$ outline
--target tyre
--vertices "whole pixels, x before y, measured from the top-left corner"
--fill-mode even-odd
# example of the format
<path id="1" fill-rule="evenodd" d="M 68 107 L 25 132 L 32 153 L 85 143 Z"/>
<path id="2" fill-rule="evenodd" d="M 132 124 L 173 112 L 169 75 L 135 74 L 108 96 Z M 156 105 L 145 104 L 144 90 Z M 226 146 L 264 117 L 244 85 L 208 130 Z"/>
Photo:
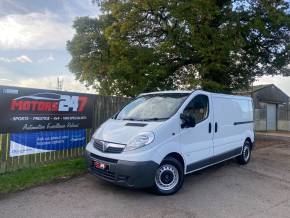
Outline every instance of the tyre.
<path id="1" fill-rule="evenodd" d="M 251 156 L 251 150 L 252 152 L 251 146 L 251 142 L 248 140 L 246 140 L 243 147 L 242 154 L 240 156 L 239 155 L 237 159 L 239 164 L 243 165 L 247 164 L 250 160 Z"/>
<path id="2" fill-rule="evenodd" d="M 179 161 L 174 158 L 170 157 L 166 157 L 162 162 L 156 172 L 155 177 L 155 184 L 153 189 L 156 194 L 161 195 L 171 195 L 175 193 L 182 187 L 184 179 L 184 170 L 182 165 Z"/>

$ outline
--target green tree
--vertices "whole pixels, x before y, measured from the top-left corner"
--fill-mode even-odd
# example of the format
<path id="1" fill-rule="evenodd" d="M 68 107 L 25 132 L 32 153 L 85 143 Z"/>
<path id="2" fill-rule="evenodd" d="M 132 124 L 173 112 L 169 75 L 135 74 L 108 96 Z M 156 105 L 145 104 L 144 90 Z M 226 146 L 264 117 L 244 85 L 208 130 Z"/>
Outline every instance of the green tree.
<path id="1" fill-rule="evenodd" d="M 82 17 L 75 20 L 74 25 L 76 33 L 73 39 L 67 43 L 67 48 L 72 56 L 69 67 L 79 80 L 95 87 L 100 93 L 133 96 L 141 92 L 171 89 L 186 89 L 200 87 L 207 90 L 218 91 L 229 91 L 248 87 L 257 77 L 264 75 L 288 75 L 286 67 L 289 63 L 290 29 L 289 2 L 277 0 L 128 0 L 124 1 L 110 0 L 100 0 L 99 4 L 104 12 L 97 18 Z"/>

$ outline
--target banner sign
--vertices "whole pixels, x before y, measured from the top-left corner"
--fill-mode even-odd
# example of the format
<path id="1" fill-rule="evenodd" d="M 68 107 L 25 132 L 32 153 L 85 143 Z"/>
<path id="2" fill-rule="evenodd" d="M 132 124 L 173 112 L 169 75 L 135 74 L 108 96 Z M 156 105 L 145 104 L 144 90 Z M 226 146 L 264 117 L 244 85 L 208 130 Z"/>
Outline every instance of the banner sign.
<path id="1" fill-rule="evenodd" d="M 54 151 L 75 148 L 84 146 L 86 143 L 86 132 L 84 128 L 79 130 L 68 130 L 48 131 L 44 131 L 21 133 L 15 133 L 11 134 L 10 141 L 10 157 L 39 153 Z"/>
<path id="2" fill-rule="evenodd" d="M 49 131 L 68 129 L 79 129 L 92 128 L 92 117 L 95 97 L 93 95 L 68 92 L 63 92 L 48 90 L 44 90 L 24 88 L 0 86 L 0 133 L 10 133 L 36 131 Z"/>

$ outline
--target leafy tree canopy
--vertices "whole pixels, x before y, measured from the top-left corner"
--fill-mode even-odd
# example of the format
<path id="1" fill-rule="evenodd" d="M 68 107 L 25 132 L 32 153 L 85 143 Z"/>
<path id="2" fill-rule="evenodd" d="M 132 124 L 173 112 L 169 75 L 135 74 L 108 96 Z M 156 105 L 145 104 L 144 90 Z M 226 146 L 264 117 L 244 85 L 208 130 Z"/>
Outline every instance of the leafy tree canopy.
<path id="1" fill-rule="evenodd" d="M 102 14 L 97 18 L 81 17 L 76 19 L 73 26 L 77 32 L 72 40 L 67 43 L 67 48 L 72 56 L 69 67 L 79 80 L 93 86 L 102 94 L 109 94 L 133 96 L 142 92 L 172 89 L 187 89 L 200 87 L 206 90 L 219 91 L 230 91 L 236 89 L 246 88 L 258 77 L 264 75 L 288 75 L 287 67 L 289 63 L 290 29 L 289 2 L 280 0 L 118 0 L 101 0 L 96 2 L 102 7 Z"/>

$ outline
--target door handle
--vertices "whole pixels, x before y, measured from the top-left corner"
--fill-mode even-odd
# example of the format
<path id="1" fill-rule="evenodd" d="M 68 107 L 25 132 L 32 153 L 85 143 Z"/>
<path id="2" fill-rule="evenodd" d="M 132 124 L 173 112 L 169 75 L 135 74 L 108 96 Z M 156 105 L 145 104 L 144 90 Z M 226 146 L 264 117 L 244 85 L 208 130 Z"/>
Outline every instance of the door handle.
<path id="1" fill-rule="evenodd" d="M 212 130 L 212 125 L 213 124 L 209 123 L 209 129 L 208 130 L 210 134 Z"/>
<path id="2" fill-rule="evenodd" d="M 215 122 L 215 134 L 218 130 L 218 124 L 219 123 Z"/>

